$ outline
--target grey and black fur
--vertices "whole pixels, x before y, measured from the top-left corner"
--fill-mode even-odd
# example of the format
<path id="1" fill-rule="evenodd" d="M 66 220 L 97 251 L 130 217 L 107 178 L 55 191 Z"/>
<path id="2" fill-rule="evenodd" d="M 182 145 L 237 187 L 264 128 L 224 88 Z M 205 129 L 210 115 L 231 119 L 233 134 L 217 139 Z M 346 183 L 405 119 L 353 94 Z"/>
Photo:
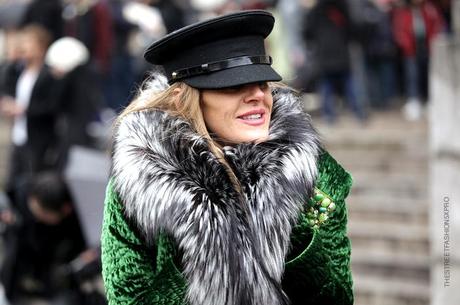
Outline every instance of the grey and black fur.
<path id="1" fill-rule="evenodd" d="M 280 88 L 274 92 L 274 102 L 269 140 L 258 144 L 242 144 L 224 148 L 224 155 L 241 183 L 242 195 L 237 192 L 229 179 L 224 167 L 208 149 L 206 140 L 197 134 L 185 120 L 157 110 L 147 110 L 130 114 L 124 118 L 116 130 L 114 142 L 112 174 L 115 188 L 124 204 L 126 213 L 139 226 L 148 243 L 154 242 L 158 233 L 163 232 L 173 237 L 182 253 L 183 273 L 188 283 L 187 300 L 192 305 L 277 305 L 288 304 L 288 299 L 281 287 L 285 256 L 289 248 L 291 228 L 295 223 L 304 202 L 311 195 L 317 173 L 317 158 L 320 148 L 319 139 L 311 124 L 310 119 L 301 109 L 299 97 L 289 89 Z M 156 77 L 146 91 L 165 89 L 164 77 Z"/>

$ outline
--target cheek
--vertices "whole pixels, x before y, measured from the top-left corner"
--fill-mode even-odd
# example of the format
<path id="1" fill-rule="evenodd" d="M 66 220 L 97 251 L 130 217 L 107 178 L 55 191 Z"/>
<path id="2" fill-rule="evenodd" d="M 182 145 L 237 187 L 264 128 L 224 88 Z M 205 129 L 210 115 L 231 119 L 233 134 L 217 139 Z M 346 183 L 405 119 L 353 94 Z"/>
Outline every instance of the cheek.
<path id="1" fill-rule="evenodd" d="M 217 97 L 208 94 L 203 96 L 201 105 L 202 109 L 203 117 L 208 129 L 213 132 L 218 133 L 226 129 L 234 118 L 237 105 L 228 100 L 221 97 Z"/>
<path id="2" fill-rule="evenodd" d="M 265 98 L 265 102 L 266 106 L 270 109 L 270 115 L 273 107 L 273 97 L 270 91 L 268 94 L 267 92 L 267 97 Z"/>
<path id="3" fill-rule="evenodd" d="M 205 123 L 209 131 L 216 133 L 221 136 L 223 132 L 230 129 L 232 124 L 233 118 L 234 117 L 233 113 L 230 109 L 226 109 L 226 107 L 208 107 L 203 110 L 203 115 Z"/>

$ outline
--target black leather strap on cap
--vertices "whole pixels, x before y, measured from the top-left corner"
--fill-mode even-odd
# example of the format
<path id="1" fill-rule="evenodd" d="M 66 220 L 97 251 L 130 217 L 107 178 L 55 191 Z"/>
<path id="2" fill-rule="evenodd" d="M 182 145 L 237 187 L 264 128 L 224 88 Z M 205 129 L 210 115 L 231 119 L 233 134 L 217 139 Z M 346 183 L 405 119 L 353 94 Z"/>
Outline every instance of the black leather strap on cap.
<path id="1" fill-rule="evenodd" d="M 171 73 L 171 78 L 170 82 L 174 82 L 179 80 L 193 76 L 205 74 L 235 67 L 256 64 L 265 64 L 272 65 L 272 58 L 267 55 L 261 55 L 259 56 L 245 56 L 232 58 L 220 61 L 213 62 L 207 63 L 201 65 L 183 69 L 177 70 Z"/>

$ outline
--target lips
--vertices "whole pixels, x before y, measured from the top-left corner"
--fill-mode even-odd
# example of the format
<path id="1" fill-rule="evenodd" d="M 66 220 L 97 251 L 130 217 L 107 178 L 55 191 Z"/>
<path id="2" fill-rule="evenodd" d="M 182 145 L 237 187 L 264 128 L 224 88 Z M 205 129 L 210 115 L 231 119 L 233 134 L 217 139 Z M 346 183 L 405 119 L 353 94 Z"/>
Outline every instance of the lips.
<path id="1" fill-rule="evenodd" d="M 252 126 L 256 126 L 263 125 L 265 122 L 266 117 L 265 114 L 266 113 L 265 109 L 255 109 L 238 116 L 237 115 L 237 120 L 245 124 Z"/>

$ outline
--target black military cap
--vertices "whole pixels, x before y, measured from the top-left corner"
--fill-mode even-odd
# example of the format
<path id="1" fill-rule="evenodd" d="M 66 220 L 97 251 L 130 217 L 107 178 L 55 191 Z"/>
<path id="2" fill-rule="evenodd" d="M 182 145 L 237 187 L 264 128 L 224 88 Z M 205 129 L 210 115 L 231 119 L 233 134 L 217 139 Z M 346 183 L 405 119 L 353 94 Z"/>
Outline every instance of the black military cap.
<path id="1" fill-rule="evenodd" d="M 255 82 L 268 81 L 281 81 L 281 76 L 272 69 L 272 58 L 265 53 L 264 40 L 272 31 L 274 23 L 274 18 L 270 13 L 260 10 L 251 10 L 233 13 L 187 26 L 169 34 L 153 43 L 145 52 L 144 57 L 149 62 L 163 67 L 170 84 L 178 81 L 182 81 L 193 87 L 200 89 L 213 89 L 229 87 Z"/>

